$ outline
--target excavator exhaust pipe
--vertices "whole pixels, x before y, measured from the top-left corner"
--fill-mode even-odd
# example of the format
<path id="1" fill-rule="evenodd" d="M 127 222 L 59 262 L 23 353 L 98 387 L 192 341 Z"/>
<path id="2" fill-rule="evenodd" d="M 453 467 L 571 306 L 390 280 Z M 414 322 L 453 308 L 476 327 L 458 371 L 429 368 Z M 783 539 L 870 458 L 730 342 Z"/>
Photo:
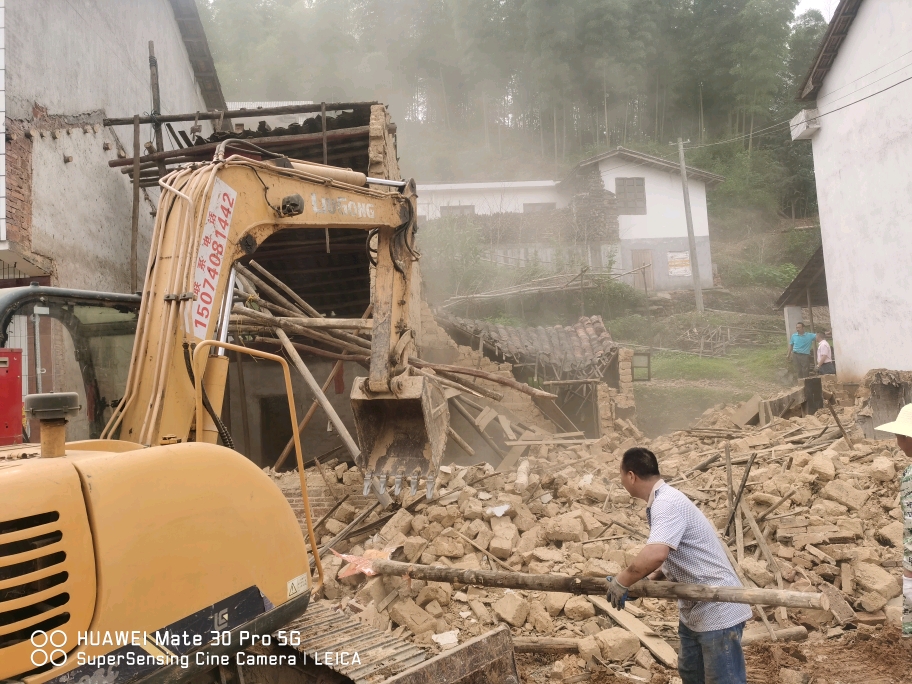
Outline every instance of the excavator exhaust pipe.
<path id="1" fill-rule="evenodd" d="M 366 378 L 357 378 L 352 386 L 351 401 L 356 429 L 361 449 L 357 464 L 365 475 L 365 488 L 377 478 L 379 489 L 385 490 L 390 479 L 394 481 L 394 492 L 398 494 L 403 482 L 409 482 L 412 497 L 416 494 L 420 479 L 425 481 L 427 499 L 432 498 L 438 472 L 446 446 L 449 417 L 447 401 L 442 390 L 438 384 L 423 376 L 407 376 L 393 380 L 398 392 L 374 393 L 369 391 Z"/>

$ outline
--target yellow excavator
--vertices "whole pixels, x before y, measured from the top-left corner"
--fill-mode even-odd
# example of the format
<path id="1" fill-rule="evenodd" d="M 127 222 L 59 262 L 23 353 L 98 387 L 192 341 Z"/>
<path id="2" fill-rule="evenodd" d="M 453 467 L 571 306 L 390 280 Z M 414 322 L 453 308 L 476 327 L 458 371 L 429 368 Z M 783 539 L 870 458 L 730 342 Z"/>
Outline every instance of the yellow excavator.
<path id="1" fill-rule="evenodd" d="M 268 635 L 295 620 L 307 628 L 305 609 L 323 577 L 310 513 L 288 364 L 281 357 L 227 343 L 234 278 L 233 264 L 275 233 L 288 228 L 357 229 L 374 232 L 377 261 L 372 278 L 372 345 L 369 375 L 353 386 L 352 399 L 361 447 L 358 464 L 373 482 L 427 480 L 430 490 L 445 447 L 448 418 L 444 396 L 433 379 L 408 372 L 408 358 L 414 344 L 412 281 L 416 211 L 415 184 L 368 178 L 357 172 L 279 157 L 265 160 L 225 152 L 243 143 L 225 140 L 211 162 L 181 168 L 164 177 L 125 389 L 99 440 L 65 442 L 66 420 L 80 409 L 76 393 L 29 395 L 26 412 L 41 421 L 40 452 L 23 447 L 20 457 L 0 460 L 0 682 L 103 684 L 180 681 L 206 673 L 226 684 L 222 658 L 243 648 L 239 634 Z M 243 455 L 217 443 L 222 426 L 219 417 L 227 372 L 226 348 L 259 356 L 283 367 L 305 509 L 307 540 L 291 507 L 271 479 Z M 332 651 L 350 651 L 342 633 Z"/>

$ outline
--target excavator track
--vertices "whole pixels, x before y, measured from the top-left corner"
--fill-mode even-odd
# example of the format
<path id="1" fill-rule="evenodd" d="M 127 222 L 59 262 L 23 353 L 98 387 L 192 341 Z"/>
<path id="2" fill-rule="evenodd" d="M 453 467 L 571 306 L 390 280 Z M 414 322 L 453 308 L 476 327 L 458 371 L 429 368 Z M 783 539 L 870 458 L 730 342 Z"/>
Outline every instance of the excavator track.
<path id="1" fill-rule="evenodd" d="M 377 684 L 424 661 L 428 656 L 426 652 L 406 641 L 387 632 L 381 631 L 335 609 L 325 602 L 313 602 L 304 615 L 283 627 L 283 632 L 300 632 L 300 643 L 292 647 L 306 657 L 308 663 L 318 661 L 359 684 Z"/>

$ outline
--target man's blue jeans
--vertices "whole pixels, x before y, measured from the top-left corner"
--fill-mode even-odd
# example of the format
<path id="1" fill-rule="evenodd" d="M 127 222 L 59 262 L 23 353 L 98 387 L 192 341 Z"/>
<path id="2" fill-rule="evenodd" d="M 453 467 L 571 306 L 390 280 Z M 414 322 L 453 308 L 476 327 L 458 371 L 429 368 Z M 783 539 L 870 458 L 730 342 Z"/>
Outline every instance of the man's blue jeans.
<path id="1" fill-rule="evenodd" d="M 741 645 L 741 638 L 745 622 L 730 628 L 704 632 L 695 632 L 679 622 L 680 649 L 678 667 L 683 684 L 746 684 L 746 674 L 744 657 Z"/>

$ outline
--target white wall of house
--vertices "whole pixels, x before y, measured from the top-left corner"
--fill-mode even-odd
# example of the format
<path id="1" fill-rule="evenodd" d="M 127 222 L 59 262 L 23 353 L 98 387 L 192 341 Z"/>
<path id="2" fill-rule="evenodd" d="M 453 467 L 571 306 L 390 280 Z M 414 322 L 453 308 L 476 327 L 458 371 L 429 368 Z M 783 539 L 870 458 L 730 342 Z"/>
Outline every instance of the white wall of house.
<path id="1" fill-rule="evenodd" d="M 566 272 L 585 266 L 597 271 L 607 270 L 610 265 L 618 263 L 619 245 L 615 242 L 605 242 L 582 245 L 562 245 L 543 243 L 502 244 L 488 251 L 485 258 L 499 265 L 519 267 L 539 265 Z"/>
<path id="2" fill-rule="evenodd" d="M 418 214 L 430 221 L 441 217 L 441 207 L 474 207 L 474 214 L 522 213 L 524 203 L 555 203 L 557 208 L 566 207 L 566 199 L 560 194 L 557 181 L 540 181 L 459 183 L 418 184 Z"/>
<path id="3" fill-rule="evenodd" d="M 166 0 L 82 0 L 77 3 L 54 0 L 10 0 L 6 8 L 9 31 L 8 116 L 17 120 L 31 116 L 33 102 L 46 107 L 49 114 L 78 114 L 104 110 L 108 116 L 126 116 L 150 111 L 151 107 L 148 42 L 154 40 L 159 69 L 162 110 L 169 112 L 188 112 L 204 106 L 170 3 Z"/>
<path id="4" fill-rule="evenodd" d="M 682 187 L 680 174 L 659 169 L 615 156 L 599 161 L 599 170 L 605 189 L 616 193 L 618 178 L 642 178 L 644 182 L 646 213 L 634 215 L 619 213 L 619 234 L 621 241 L 615 270 L 628 271 L 645 262 L 652 263 L 652 289 L 659 290 L 693 289 L 692 276 L 679 268 L 681 256 L 686 252 L 686 259 L 690 260 L 690 252 Z M 701 180 L 690 177 L 689 187 L 701 282 L 704 287 L 712 287 L 713 280 L 705 183 Z"/>
<path id="5" fill-rule="evenodd" d="M 116 157 L 120 146 L 132 157 L 133 126 L 93 129 L 91 124 L 100 125 L 104 116 L 120 117 L 150 112 L 151 100 L 148 41 L 155 41 L 163 113 L 182 113 L 206 109 L 169 0 L 82 0 L 78 3 L 49 0 L 10 0 L 5 9 L 9 44 L 5 115 L 43 133 L 32 139 L 31 209 L 31 252 L 53 260 L 54 285 L 97 290 L 128 291 L 132 191 L 129 177 L 107 164 Z M 139 268 L 145 268 L 158 191 L 153 188 L 141 194 Z M 153 138 L 150 125 L 141 127 L 141 144 Z M 46 110 L 48 125 L 37 119 L 37 106 Z M 166 150 L 175 147 L 165 131 Z M 205 122 L 203 134 L 211 133 L 211 123 Z"/>
<path id="6" fill-rule="evenodd" d="M 646 284 L 630 275 L 627 280 L 653 290 L 693 289 L 692 276 L 679 268 L 682 254 L 689 261 L 690 253 L 680 175 L 618 157 L 609 157 L 598 162 L 604 188 L 615 193 L 617 178 L 643 178 L 646 201 L 646 214 L 619 216 L 620 243 L 606 242 L 581 247 L 531 243 L 500 245 L 488 255 L 491 260 L 504 265 L 522 266 L 534 263 L 566 268 L 584 265 L 600 270 L 612 266 L 615 272 L 626 272 L 645 262 L 654 265 Z M 554 203 L 557 208 L 567 207 L 569 198 L 568 192 L 555 181 L 528 181 L 524 182 L 435 184 L 418 185 L 419 215 L 428 220 L 439 218 L 445 207 L 471 207 L 471 214 L 491 214 L 501 212 L 522 212 L 525 203 Z M 705 182 L 692 177 L 689 184 L 701 281 L 704 287 L 711 287 L 713 283 Z"/>
<path id="7" fill-rule="evenodd" d="M 843 382 L 858 382 L 870 369 L 912 370 L 912 318 L 909 313 L 912 296 L 912 270 L 906 262 L 912 248 L 912 82 L 902 84 L 826 116 L 825 114 L 912 77 L 912 57 L 909 53 L 909 34 L 912 29 L 912 4 L 906 0 L 868 0 L 862 4 L 817 97 L 820 128 L 812 140 L 829 301 L 838 378 Z"/>
<path id="8" fill-rule="evenodd" d="M 617 157 L 612 157 L 599 162 L 599 169 L 605 188 L 615 193 L 617 178 L 645 178 L 646 215 L 621 215 L 619 219 L 621 239 L 645 239 L 679 237 L 687 237 L 687 230 L 681 180 L 680 174 L 668 172 Z M 705 182 L 691 177 L 689 185 L 695 236 L 709 236 Z"/>

